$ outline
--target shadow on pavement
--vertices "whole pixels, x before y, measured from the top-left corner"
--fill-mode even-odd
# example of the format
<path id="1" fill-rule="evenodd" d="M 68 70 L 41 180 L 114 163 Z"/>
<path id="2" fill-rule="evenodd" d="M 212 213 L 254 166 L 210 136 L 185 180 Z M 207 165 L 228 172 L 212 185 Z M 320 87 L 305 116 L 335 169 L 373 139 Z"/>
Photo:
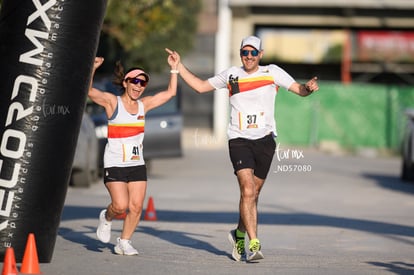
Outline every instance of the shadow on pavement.
<path id="1" fill-rule="evenodd" d="M 383 188 L 391 190 L 405 193 L 412 194 L 414 195 L 414 182 L 407 182 L 403 181 L 398 177 L 385 175 L 373 174 L 363 174 L 363 177 L 374 180 L 378 183 L 377 184 Z"/>
<path id="2" fill-rule="evenodd" d="M 96 231 L 96 228 L 88 227 L 84 228 L 87 230 L 83 231 L 74 231 L 73 229 L 64 227 L 60 227 L 58 233 L 58 235 L 69 241 L 83 245 L 87 250 L 97 252 L 103 252 L 109 250 L 113 250 L 113 244 L 109 243 L 103 243 L 94 238 L 89 237 L 88 234 L 89 234 Z"/>
<path id="3" fill-rule="evenodd" d="M 226 256 L 231 259 L 231 254 L 216 248 L 207 242 L 197 239 L 198 234 L 193 234 L 190 232 L 184 232 L 168 230 L 159 230 L 146 226 L 140 226 L 137 231 L 138 232 L 154 236 L 179 246 L 188 247 L 194 249 L 203 250 L 216 255 Z M 95 232 L 96 228 L 86 227 L 86 231 L 75 231 L 69 228 L 61 227 L 59 230 L 58 235 L 69 241 L 83 245 L 87 250 L 100 253 L 106 251 L 113 251 L 114 243 L 102 243 L 93 237 L 89 237 L 88 235 Z"/>
<path id="4" fill-rule="evenodd" d="M 414 264 L 410 264 L 403 262 L 391 262 L 387 263 L 377 262 L 366 262 L 369 264 L 380 267 L 384 268 L 386 270 L 391 272 L 395 274 L 402 275 L 407 275 L 414 274 Z"/>
<path id="5" fill-rule="evenodd" d="M 259 224 L 278 225 L 307 226 L 322 226 L 355 230 L 384 235 L 389 235 L 390 238 L 397 239 L 400 237 L 414 237 L 414 226 L 409 226 L 383 222 L 343 217 L 339 217 L 301 212 L 291 213 L 281 213 L 259 212 Z M 157 212 L 158 221 L 167 222 L 202 223 L 236 223 L 238 215 L 238 213 L 234 212 L 182 211 L 164 210 L 159 209 Z M 85 219 L 98 219 L 101 208 L 89 207 L 65 206 L 62 215 L 62 221 Z M 154 233 L 157 231 L 149 227 L 145 227 L 145 231 Z M 414 245 L 414 241 L 408 241 L 404 238 L 403 242 Z M 60 229 L 61 236 L 64 229 Z M 174 241 L 173 237 L 168 241 Z"/>
<path id="6" fill-rule="evenodd" d="M 203 250 L 218 255 L 226 256 L 231 258 L 231 255 L 227 252 L 219 250 L 210 244 L 197 238 L 200 235 L 189 232 L 168 230 L 160 230 L 147 226 L 139 226 L 136 232 L 139 232 L 150 235 L 180 246 L 190 247 L 194 249 Z M 64 227 L 59 227 L 58 235 L 65 239 L 75 243 L 78 243 L 84 246 L 87 250 L 97 252 L 102 252 L 105 250 L 113 250 L 113 243 L 105 243 L 99 242 L 96 238 L 87 236 L 96 231 L 96 227 L 85 226 L 83 231 L 76 231 L 70 228 Z M 86 219 L 91 219 L 95 218 L 98 222 L 98 216 L 101 208 L 85 207 L 65 206 L 62 216 L 62 221 Z M 162 211 L 157 211 L 158 220 L 163 220 L 164 215 Z M 208 235 L 204 235 L 203 237 L 208 237 Z M 173 216 L 177 216 L 174 213 Z"/>
<path id="7" fill-rule="evenodd" d="M 219 250 L 211 245 L 210 243 L 197 239 L 197 236 L 202 236 L 199 234 L 194 234 L 190 232 L 183 232 L 168 230 L 159 230 L 151 227 L 145 226 L 139 226 L 138 231 L 149 235 L 154 236 L 179 246 L 189 247 L 209 252 L 213 254 L 227 256 L 231 259 L 231 255 L 225 251 Z M 203 235 L 203 237 L 208 237 L 208 235 Z"/>

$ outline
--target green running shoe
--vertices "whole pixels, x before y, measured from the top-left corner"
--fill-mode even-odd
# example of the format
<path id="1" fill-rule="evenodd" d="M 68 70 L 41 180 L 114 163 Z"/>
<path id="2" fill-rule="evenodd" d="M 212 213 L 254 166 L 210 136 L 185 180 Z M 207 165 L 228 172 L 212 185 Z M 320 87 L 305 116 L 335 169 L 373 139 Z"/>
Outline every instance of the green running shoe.
<path id="1" fill-rule="evenodd" d="M 261 246 L 260 242 L 257 238 L 255 239 L 250 240 L 249 247 L 249 249 L 251 253 L 248 255 L 246 260 L 249 261 L 247 262 L 254 261 L 264 259 L 264 257 L 261 251 Z"/>
<path id="2" fill-rule="evenodd" d="M 232 246 L 233 247 L 232 256 L 235 261 L 241 261 L 243 255 L 244 257 L 245 255 L 245 243 L 244 239 L 237 239 L 236 236 L 236 230 L 231 230 L 228 235 L 228 239 Z"/>

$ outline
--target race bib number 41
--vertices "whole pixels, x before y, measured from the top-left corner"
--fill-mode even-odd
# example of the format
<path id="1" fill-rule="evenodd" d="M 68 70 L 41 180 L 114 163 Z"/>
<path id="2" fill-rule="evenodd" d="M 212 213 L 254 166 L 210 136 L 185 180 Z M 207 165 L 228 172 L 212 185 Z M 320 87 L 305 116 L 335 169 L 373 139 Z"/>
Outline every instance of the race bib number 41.
<path id="1" fill-rule="evenodd" d="M 242 130 L 251 129 L 264 128 L 265 126 L 265 116 L 264 112 L 253 113 L 249 114 L 239 112 L 239 129 Z"/>
<path id="2" fill-rule="evenodd" d="M 123 144 L 123 161 L 137 161 L 141 160 L 142 152 L 142 144 Z"/>

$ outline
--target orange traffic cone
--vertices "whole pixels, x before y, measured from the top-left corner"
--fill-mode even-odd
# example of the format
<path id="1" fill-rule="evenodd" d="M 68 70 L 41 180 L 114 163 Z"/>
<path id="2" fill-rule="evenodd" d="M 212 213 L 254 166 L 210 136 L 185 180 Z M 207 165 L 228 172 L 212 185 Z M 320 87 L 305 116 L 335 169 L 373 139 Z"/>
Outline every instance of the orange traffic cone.
<path id="1" fill-rule="evenodd" d="M 149 197 L 149 199 L 146 211 L 144 218 L 144 220 L 152 221 L 156 221 L 157 220 L 156 213 L 154 206 L 153 199 L 152 197 Z"/>
<path id="2" fill-rule="evenodd" d="M 27 241 L 26 246 L 23 257 L 22 264 L 20 272 L 26 274 L 41 274 L 38 259 L 37 249 L 36 246 L 35 237 L 33 233 L 30 233 Z"/>
<path id="3" fill-rule="evenodd" d="M 14 250 L 12 247 L 7 247 L 6 249 L 5 256 L 4 260 L 3 265 L 2 275 L 17 275 L 18 273 L 16 265 Z"/>

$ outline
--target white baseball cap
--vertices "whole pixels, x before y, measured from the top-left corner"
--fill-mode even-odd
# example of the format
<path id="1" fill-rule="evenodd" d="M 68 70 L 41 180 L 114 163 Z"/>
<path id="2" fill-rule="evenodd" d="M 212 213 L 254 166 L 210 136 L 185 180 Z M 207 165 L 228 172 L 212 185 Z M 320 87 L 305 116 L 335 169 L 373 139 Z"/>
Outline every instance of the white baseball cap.
<path id="1" fill-rule="evenodd" d="M 262 46 L 260 38 L 259 38 L 255 36 L 248 36 L 242 40 L 240 49 L 241 49 L 246 46 L 251 46 L 260 51 L 262 50 Z"/>

